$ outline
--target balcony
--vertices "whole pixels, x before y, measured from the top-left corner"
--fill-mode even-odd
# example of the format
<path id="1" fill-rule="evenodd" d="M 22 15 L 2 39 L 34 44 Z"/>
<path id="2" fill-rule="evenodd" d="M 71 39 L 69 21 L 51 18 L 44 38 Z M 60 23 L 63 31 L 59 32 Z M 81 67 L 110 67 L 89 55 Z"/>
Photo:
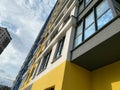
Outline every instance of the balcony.
<path id="1" fill-rule="evenodd" d="M 86 41 L 84 42 L 79 46 L 73 50 L 72 51 L 71 62 L 72 62 L 87 69 L 91 71 L 104 66 L 110 64 L 119 60 L 120 60 L 120 54 L 119 56 L 120 46 L 120 18 L 118 17 L 117 17 L 108 24 L 102 28 L 102 29 L 97 32 L 90 38 Z"/>

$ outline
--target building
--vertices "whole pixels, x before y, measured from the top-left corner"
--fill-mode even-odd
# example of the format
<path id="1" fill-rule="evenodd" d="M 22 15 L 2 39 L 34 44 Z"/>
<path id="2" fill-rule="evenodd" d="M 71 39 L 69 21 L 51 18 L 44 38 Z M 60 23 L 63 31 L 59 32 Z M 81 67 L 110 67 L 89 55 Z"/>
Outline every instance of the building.
<path id="1" fill-rule="evenodd" d="M 36 40 L 25 61 L 14 83 L 13 90 L 120 90 L 120 57 L 119 53 L 120 49 L 120 11 L 120 0 L 58 0 L 42 29 Z"/>
<path id="2" fill-rule="evenodd" d="M 7 28 L 0 27 L 0 55 L 9 43 L 11 40 L 10 34 L 8 33 Z"/>
<path id="3" fill-rule="evenodd" d="M 1 85 L 0 86 L 0 90 L 11 90 L 11 88 L 7 86 Z"/>

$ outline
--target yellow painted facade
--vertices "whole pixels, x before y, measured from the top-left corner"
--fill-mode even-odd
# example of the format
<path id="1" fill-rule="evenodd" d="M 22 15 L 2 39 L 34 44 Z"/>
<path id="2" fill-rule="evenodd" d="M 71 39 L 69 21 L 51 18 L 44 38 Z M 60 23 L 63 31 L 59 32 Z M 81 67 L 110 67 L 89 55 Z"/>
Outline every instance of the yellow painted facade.
<path id="1" fill-rule="evenodd" d="M 67 61 L 66 66 L 64 77 L 63 85 L 62 90 L 92 90 L 90 89 L 91 87 L 91 73 L 85 69 L 74 64 L 69 62 L 68 63 Z"/>
<path id="2" fill-rule="evenodd" d="M 32 89 L 30 90 L 44 90 L 50 87 L 55 86 L 55 90 L 61 90 L 62 86 L 63 78 L 64 74 L 64 70 L 66 62 L 62 63 L 62 64 L 58 66 L 54 69 L 42 77 L 34 83 L 33 82 Z"/>
<path id="3" fill-rule="evenodd" d="M 120 61 L 119 61 L 117 62 L 116 62 L 112 64 L 106 66 L 96 70 L 92 72 L 92 87 L 93 89 L 91 90 L 120 90 Z"/>
<path id="4" fill-rule="evenodd" d="M 45 75 L 35 82 L 33 83 L 32 88 L 31 90 L 44 90 L 50 87 L 55 87 L 55 90 L 120 90 L 120 61 L 114 63 L 101 68 L 93 71 L 91 72 L 85 69 L 70 62 L 66 61 L 65 61 L 54 69 L 49 72 Z M 24 90 L 23 88 L 22 90 Z"/>

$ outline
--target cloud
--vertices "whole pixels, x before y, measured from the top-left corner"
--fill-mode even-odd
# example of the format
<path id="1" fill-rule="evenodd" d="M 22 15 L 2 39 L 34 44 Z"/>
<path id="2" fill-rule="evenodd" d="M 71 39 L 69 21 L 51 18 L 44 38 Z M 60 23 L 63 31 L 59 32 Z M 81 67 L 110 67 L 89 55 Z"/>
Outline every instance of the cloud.
<path id="1" fill-rule="evenodd" d="M 7 28 L 12 38 L 12 40 L 1 55 L 0 56 L 0 77 L 4 76 L 4 78 L 10 79 L 14 80 L 20 69 L 35 39 L 41 28 L 48 16 L 54 5 L 56 1 L 57 0 L 8 0 L 0 0 L 0 26 L 4 27 L 8 27 Z"/>

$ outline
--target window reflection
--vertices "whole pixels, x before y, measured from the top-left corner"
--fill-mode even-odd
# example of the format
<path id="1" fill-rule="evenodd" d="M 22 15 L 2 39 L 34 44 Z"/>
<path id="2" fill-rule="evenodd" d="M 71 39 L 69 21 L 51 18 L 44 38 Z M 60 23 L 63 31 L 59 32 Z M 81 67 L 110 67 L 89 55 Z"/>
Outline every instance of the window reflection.
<path id="1" fill-rule="evenodd" d="M 99 29 L 109 22 L 109 21 L 113 19 L 113 16 L 111 10 L 110 10 L 106 12 L 103 16 L 99 18 L 97 22 L 98 24 L 98 29 Z"/>
<path id="2" fill-rule="evenodd" d="M 98 18 L 109 9 L 109 7 L 106 0 L 105 0 L 98 6 L 97 6 L 96 10 L 97 8 L 97 18 Z"/>
<path id="3" fill-rule="evenodd" d="M 85 30 L 85 37 L 84 38 L 86 39 L 91 36 L 91 35 L 95 33 L 95 24 L 92 24 L 90 27 Z"/>
<path id="4" fill-rule="evenodd" d="M 86 17 L 85 22 L 85 37 L 84 38 L 86 39 L 90 36 L 95 32 L 95 28 L 94 19 L 94 12 L 92 11 L 89 16 Z"/>
<path id="5" fill-rule="evenodd" d="M 78 46 L 80 44 L 85 40 L 87 39 L 94 34 L 94 33 L 105 25 L 113 19 L 113 17 L 112 10 L 110 8 L 107 0 L 104 0 L 95 8 L 94 9 L 91 13 L 87 15 L 87 17 L 82 18 L 83 21 L 79 25 L 77 28 L 76 32 L 75 41 L 74 47 Z M 81 3 L 81 4 L 80 8 L 79 6 L 80 12 L 84 6 L 83 0 Z M 85 0 L 85 4 L 91 1 L 92 0 Z M 83 7 L 82 5 L 83 3 Z M 117 4 L 118 6 L 118 3 Z"/>
<path id="6" fill-rule="evenodd" d="M 102 27 L 112 19 L 113 17 L 111 9 L 110 9 L 107 1 L 105 0 L 96 8 L 97 10 L 97 17 L 98 21 L 97 19 L 98 30 L 99 29 Z"/>
<path id="7" fill-rule="evenodd" d="M 82 41 L 82 37 L 83 33 L 82 35 L 83 31 L 83 22 L 81 22 L 79 26 L 77 28 L 75 41 L 75 46 L 74 44 L 75 47 L 79 45 Z"/>

